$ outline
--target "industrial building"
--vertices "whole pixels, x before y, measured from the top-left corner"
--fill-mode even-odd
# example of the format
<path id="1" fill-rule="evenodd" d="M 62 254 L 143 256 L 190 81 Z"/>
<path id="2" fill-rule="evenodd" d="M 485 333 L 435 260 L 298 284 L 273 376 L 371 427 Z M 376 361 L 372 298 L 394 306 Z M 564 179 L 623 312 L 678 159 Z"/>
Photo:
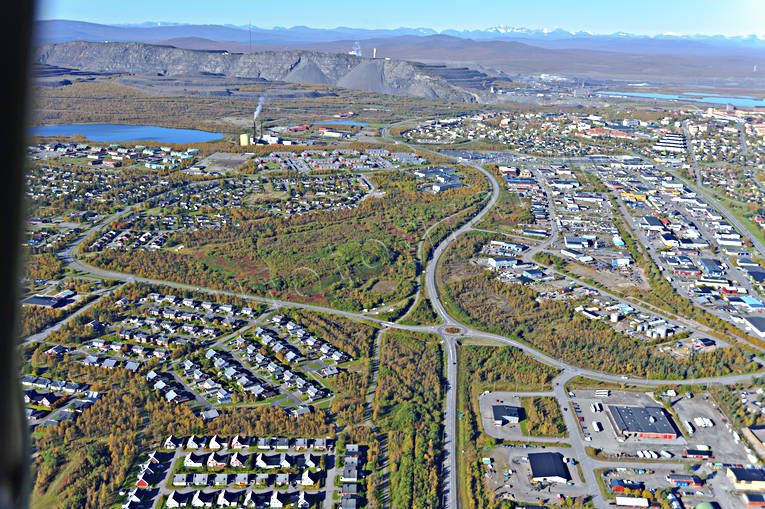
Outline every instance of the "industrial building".
<path id="1" fill-rule="evenodd" d="M 647 407 L 606 405 L 606 413 L 616 436 L 656 439 L 668 439 L 673 440 L 677 438 L 677 430 L 661 408 L 652 406 Z"/>
<path id="2" fill-rule="evenodd" d="M 757 316 L 748 316 L 743 318 L 744 322 L 747 324 L 748 328 L 760 338 L 765 338 L 765 317 Z"/>
<path id="3" fill-rule="evenodd" d="M 693 475 L 675 474 L 673 473 L 666 476 L 667 482 L 676 487 L 686 487 L 690 486 L 697 487 L 703 486 L 703 481 L 697 476 Z"/>
<path id="4" fill-rule="evenodd" d="M 765 507 L 765 495 L 758 493 L 751 493 L 744 492 L 742 495 L 742 499 L 746 506 L 747 507 Z"/>
<path id="5" fill-rule="evenodd" d="M 543 453 L 532 453 L 528 455 L 528 461 L 530 466 L 532 481 L 537 482 L 566 483 L 570 481 L 571 477 L 560 453 L 545 452 Z"/>
<path id="6" fill-rule="evenodd" d="M 733 484 L 734 489 L 742 491 L 759 492 L 765 491 L 765 471 L 758 469 L 734 468 L 729 468 L 726 474 Z"/>
<path id="7" fill-rule="evenodd" d="M 712 276 L 723 276 L 725 273 L 725 269 L 721 263 L 717 260 L 712 258 L 700 258 L 699 263 L 706 273 Z"/>
<path id="8" fill-rule="evenodd" d="M 494 425 L 500 427 L 507 423 L 516 424 L 520 422 L 521 408 L 505 405 L 492 405 L 493 421 Z"/>
<path id="9" fill-rule="evenodd" d="M 35 296 L 30 297 L 23 301 L 23 304 L 45 307 L 52 308 L 57 308 L 62 307 L 72 302 L 71 299 L 67 299 L 63 298 L 47 296 L 33 295 Z"/>

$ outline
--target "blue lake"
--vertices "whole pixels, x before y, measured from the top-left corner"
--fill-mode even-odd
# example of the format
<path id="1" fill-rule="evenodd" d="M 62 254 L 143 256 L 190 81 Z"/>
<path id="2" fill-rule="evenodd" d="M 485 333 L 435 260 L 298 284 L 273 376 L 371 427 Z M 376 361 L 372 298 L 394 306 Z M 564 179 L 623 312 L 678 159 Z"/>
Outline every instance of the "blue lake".
<path id="1" fill-rule="evenodd" d="M 765 100 L 752 98 L 749 96 L 723 96 L 714 94 L 685 93 L 681 95 L 673 94 L 666 94 L 646 92 L 620 92 L 600 91 L 598 95 L 615 96 L 640 97 L 646 98 L 679 100 L 713 104 L 731 104 L 735 106 L 748 107 L 754 107 L 758 106 L 765 107 Z"/>
<path id="2" fill-rule="evenodd" d="M 348 120 L 331 120 L 329 121 L 315 122 L 315 124 L 325 124 L 344 125 L 364 127 L 368 124 L 363 123 L 359 123 L 354 121 Z"/>
<path id="3" fill-rule="evenodd" d="M 97 142 L 112 142 L 153 141 L 165 143 L 196 143 L 222 139 L 223 135 L 219 133 L 212 133 L 198 130 L 169 128 L 147 125 L 105 124 L 64 124 L 33 127 L 29 131 L 29 135 L 52 136 L 66 136 L 81 135 L 89 140 Z"/>

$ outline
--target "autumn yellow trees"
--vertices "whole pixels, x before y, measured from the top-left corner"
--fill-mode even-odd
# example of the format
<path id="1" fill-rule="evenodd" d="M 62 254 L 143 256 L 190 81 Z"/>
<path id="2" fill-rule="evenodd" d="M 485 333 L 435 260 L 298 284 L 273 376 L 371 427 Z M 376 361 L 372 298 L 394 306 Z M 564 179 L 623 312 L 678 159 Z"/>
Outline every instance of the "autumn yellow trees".
<path id="1" fill-rule="evenodd" d="M 433 508 L 439 506 L 439 472 L 443 445 L 441 440 L 443 397 L 443 352 L 436 336 L 396 331 L 386 333 L 381 340 L 380 351 L 378 382 L 374 404 L 374 419 L 387 434 L 391 505 L 394 509 L 413 508 Z"/>

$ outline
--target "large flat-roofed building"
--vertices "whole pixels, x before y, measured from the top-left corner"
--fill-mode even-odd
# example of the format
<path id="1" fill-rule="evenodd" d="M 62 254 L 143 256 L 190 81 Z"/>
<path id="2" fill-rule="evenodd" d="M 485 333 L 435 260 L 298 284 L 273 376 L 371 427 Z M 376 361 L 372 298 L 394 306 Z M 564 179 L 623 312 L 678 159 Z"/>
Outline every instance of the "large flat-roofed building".
<path id="1" fill-rule="evenodd" d="M 520 408 L 506 405 L 493 405 L 492 407 L 493 421 L 494 425 L 500 427 L 507 423 L 516 424 L 520 421 L 520 414 L 521 410 Z"/>
<path id="2" fill-rule="evenodd" d="M 745 492 L 741 494 L 743 502 L 746 504 L 746 507 L 765 507 L 765 495 L 758 493 L 749 493 Z"/>
<path id="3" fill-rule="evenodd" d="M 653 406 L 646 407 L 607 405 L 606 412 L 610 423 L 616 435 L 622 436 L 626 438 L 632 437 L 656 439 L 677 439 L 677 431 L 661 407 Z"/>
<path id="4" fill-rule="evenodd" d="M 736 490 L 754 492 L 761 492 L 765 491 L 765 471 L 758 469 L 734 468 L 728 468 L 726 475 L 731 481 Z"/>
<path id="5" fill-rule="evenodd" d="M 765 456 L 765 426 L 760 425 L 756 425 L 743 429 L 743 435 L 752 443 L 759 454 Z"/>
<path id="6" fill-rule="evenodd" d="M 62 307 L 71 302 L 71 300 L 56 297 L 35 295 L 30 297 L 23 301 L 23 304 L 45 307 L 52 308 L 57 308 Z"/>
<path id="7" fill-rule="evenodd" d="M 545 452 L 543 453 L 529 453 L 528 458 L 531 471 L 532 482 L 540 482 L 566 483 L 572 479 L 560 453 Z"/>
<path id="8" fill-rule="evenodd" d="M 765 317 L 755 316 L 744 317 L 744 321 L 745 321 L 749 329 L 761 338 L 765 338 Z"/>

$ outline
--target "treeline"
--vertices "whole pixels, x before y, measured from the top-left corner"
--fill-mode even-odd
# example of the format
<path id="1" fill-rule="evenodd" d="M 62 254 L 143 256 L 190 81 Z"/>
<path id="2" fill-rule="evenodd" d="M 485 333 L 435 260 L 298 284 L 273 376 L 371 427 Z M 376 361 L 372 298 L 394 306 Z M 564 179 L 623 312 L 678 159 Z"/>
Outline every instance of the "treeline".
<path id="1" fill-rule="evenodd" d="M 68 312 L 62 309 L 58 309 L 46 308 L 38 306 L 21 306 L 19 317 L 19 337 L 26 337 L 36 333 L 44 329 L 50 325 L 64 318 Z"/>
<path id="2" fill-rule="evenodd" d="M 300 309 L 292 309 L 284 313 L 289 318 L 302 326 L 313 335 L 320 339 L 326 341 L 355 358 L 372 356 L 374 343 L 378 328 L 371 325 L 339 316 L 334 316 L 324 313 Z"/>
<path id="3" fill-rule="evenodd" d="M 364 358 L 363 367 L 360 371 L 343 370 L 337 375 L 322 382 L 333 390 L 334 396 L 330 408 L 331 413 L 336 423 L 341 426 L 353 426 L 365 422 L 366 397 L 369 390 L 369 360 Z"/>
<path id="4" fill-rule="evenodd" d="M 119 384 L 121 390 L 107 391 L 89 408 L 82 412 L 75 422 L 67 421 L 49 428 L 43 436 L 37 439 L 36 447 L 41 451 L 52 451 L 37 457 L 36 464 L 35 495 L 43 495 L 52 480 L 63 468 L 67 470 L 66 479 L 58 484 L 60 492 L 56 499 L 60 509 L 93 508 L 107 507 L 114 502 L 115 493 L 125 480 L 133 463 L 141 450 L 140 433 L 148 423 L 144 410 L 147 396 L 142 379 L 120 370 L 111 377 L 112 381 Z"/>
<path id="5" fill-rule="evenodd" d="M 688 359 L 676 359 L 660 353 L 636 339 L 624 336 L 603 323 L 589 320 L 574 312 L 569 304 L 558 301 L 543 300 L 538 302 L 536 292 L 521 284 L 506 284 L 490 278 L 491 274 L 482 274 L 447 284 L 444 289 L 444 297 L 462 321 L 476 327 L 530 344 L 550 355 L 571 364 L 600 371 L 663 379 L 680 379 L 690 377 L 709 377 L 756 370 L 757 366 L 744 351 L 734 347 L 721 348 L 708 353 L 692 353 Z"/>
<path id="6" fill-rule="evenodd" d="M 439 508 L 439 473 L 442 455 L 443 389 L 443 353 L 435 335 L 396 331 L 386 333 L 382 338 L 379 353 L 378 383 L 373 404 L 374 419 L 387 434 L 388 454 L 390 469 L 390 500 L 392 508 Z"/>
<path id="7" fill-rule="evenodd" d="M 765 416 L 759 411 L 751 412 L 747 410 L 747 405 L 741 401 L 740 392 L 747 390 L 752 390 L 752 387 L 739 384 L 735 386 L 720 386 L 710 388 L 710 391 L 721 407 L 729 417 L 733 420 L 738 427 L 745 427 L 765 424 Z M 755 387 L 759 388 L 763 386 L 763 378 L 761 377 L 754 380 Z M 750 402 L 754 400 L 761 400 L 760 396 L 752 395 L 748 398 Z"/>
<path id="8" fill-rule="evenodd" d="M 40 254 L 30 254 L 25 259 L 24 271 L 26 276 L 33 279 L 56 280 L 64 275 L 66 266 L 55 254 L 46 253 Z"/>
<path id="9" fill-rule="evenodd" d="M 400 320 L 400 323 L 412 325 L 436 325 L 440 323 L 440 319 L 433 309 L 430 299 L 422 295 L 417 303 L 414 307 L 404 319 Z"/>
<path id="10" fill-rule="evenodd" d="M 535 360 L 516 347 L 508 346 L 499 347 L 489 346 L 465 346 L 460 349 L 461 370 L 470 379 L 470 383 L 474 393 L 479 393 L 484 390 L 501 391 L 532 391 L 549 389 L 550 383 L 559 372 L 556 368 L 550 367 Z"/>
<path id="11" fill-rule="evenodd" d="M 521 405 L 525 414 L 525 423 L 527 431 L 530 436 L 561 437 L 567 436 L 567 428 L 564 422 L 560 408 L 556 399 L 551 396 L 536 396 L 532 397 L 521 397 Z"/>

